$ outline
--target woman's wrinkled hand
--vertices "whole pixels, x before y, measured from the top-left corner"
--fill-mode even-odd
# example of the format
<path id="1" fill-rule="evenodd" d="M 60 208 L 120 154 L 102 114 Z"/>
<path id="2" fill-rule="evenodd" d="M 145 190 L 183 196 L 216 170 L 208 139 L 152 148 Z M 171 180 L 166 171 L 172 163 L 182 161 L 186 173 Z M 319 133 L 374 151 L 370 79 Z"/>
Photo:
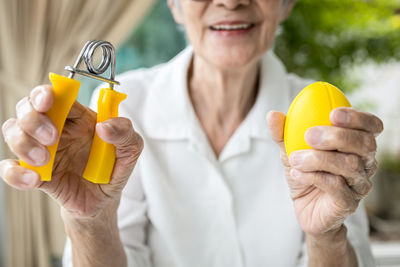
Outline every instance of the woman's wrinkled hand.
<path id="1" fill-rule="evenodd" d="M 115 118 L 96 125 L 96 113 L 75 101 L 67 118 L 60 140 L 54 164 L 52 180 L 48 182 L 42 182 L 38 174 L 31 170 L 21 167 L 17 160 L 7 159 L 0 162 L 0 175 L 7 184 L 18 189 L 32 189 L 37 188 L 48 194 L 62 206 L 64 213 L 77 218 L 92 218 L 99 214 L 105 207 L 111 206 L 118 207 L 121 192 L 127 181 L 143 148 L 143 142 L 141 138 L 134 130 L 130 121 L 125 118 Z M 25 97 L 17 104 L 16 109 L 17 118 L 12 118 L 6 121 L 2 127 L 3 136 L 11 151 L 18 157 L 33 166 L 44 166 L 49 160 L 50 154 L 46 147 L 56 143 L 59 136 L 56 128 L 45 112 L 49 110 L 53 102 L 52 86 L 45 85 L 34 88 L 31 92 L 29 97 Z M 86 180 L 82 176 L 90 150 L 95 127 L 100 138 L 116 146 L 116 160 L 110 184 L 101 185 L 92 183 Z"/>
<path id="2" fill-rule="evenodd" d="M 300 225 L 305 233 L 316 235 L 338 229 L 342 226 L 345 219 L 356 210 L 360 201 L 370 192 L 372 185 L 370 179 L 375 173 L 377 169 L 377 163 L 375 158 L 376 148 L 376 136 L 383 131 L 383 124 L 381 120 L 372 114 L 364 113 L 351 108 L 339 108 L 331 111 L 330 118 L 333 126 L 318 126 L 310 128 L 305 135 L 305 140 L 313 149 L 294 151 L 288 159 L 286 152 L 283 138 L 285 119 L 285 115 L 276 111 L 272 111 L 267 115 L 267 120 L 273 140 L 280 146 L 281 159 L 286 169 L 286 176 L 294 204 L 296 215 Z"/>

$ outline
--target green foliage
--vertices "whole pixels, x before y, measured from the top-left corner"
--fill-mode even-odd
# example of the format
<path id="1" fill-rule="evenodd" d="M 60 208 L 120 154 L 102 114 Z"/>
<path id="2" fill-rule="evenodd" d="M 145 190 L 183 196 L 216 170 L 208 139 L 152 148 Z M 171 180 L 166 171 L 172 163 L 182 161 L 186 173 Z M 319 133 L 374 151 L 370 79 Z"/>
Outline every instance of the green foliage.
<path id="1" fill-rule="evenodd" d="M 393 59 L 400 60 L 400 0 L 372 0 L 368 1 L 356 0 L 330 0 L 326 1 L 310 0 L 299 0 L 289 18 L 283 23 L 280 34 L 276 41 L 275 51 L 282 60 L 290 72 L 294 72 L 303 77 L 327 81 L 335 84 L 347 92 L 357 86 L 357 81 L 345 75 L 349 67 L 371 60 L 381 63 Z"/>
<path id="2" fill-rule="evenodd" d="M 397 174 L 397 177 L 400 177 L 400 155 L 391 154 L 385 153 L 387 154 L 381 155 L 380 160 L 380 170 L 383 171 L 392 173 Z"/>

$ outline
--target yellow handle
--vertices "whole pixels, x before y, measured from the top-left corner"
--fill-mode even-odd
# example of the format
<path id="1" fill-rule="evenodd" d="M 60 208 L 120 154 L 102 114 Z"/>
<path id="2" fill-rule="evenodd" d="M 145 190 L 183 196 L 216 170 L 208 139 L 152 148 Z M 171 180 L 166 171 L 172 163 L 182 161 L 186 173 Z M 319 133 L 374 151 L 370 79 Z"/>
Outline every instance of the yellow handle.
<path id="1" fill-rule="evenodd" d="M 88 161 L 83 176 L 87 180 L 99 184 L 105 184 L 109 183 L 115 162 L 115 149 L 114 145 L 105 142 L 95 133 Z M 103 122 L 111 118 L 118 117 L 118 109 L 119 105 L 127 96 L 126 94 L 120 93 L 111 89 L 106 89 L 104 88 L 100 90 L 100 94 L 98 100 L 98 105 L 97 122 Z"/>
<path id="2" fill-rule="evenodd" d="M 60 137 L 62 132 L 67 116 L 71 108 L 77 97 L 81 83 L 79 81 L 62 76 L 50 72 L 49 77 L 51 82 L 53 86 L 54 100 L 53 104 L 49 111 L 45 113 L 52 121 L 55 125 L 58 130 Z M 54 161 L 59 141 L 59 139 L 56 144 L 47 147 L 50 153 L 51 157 L 49 161 L 46 165 L 40 167 L 36 167 L 32 166 L 21 160 L 20 161 L 20 165 L 26 168 L 36 171 L 41 177 L 41 181 L 51 181 L 51 179 Z"/>

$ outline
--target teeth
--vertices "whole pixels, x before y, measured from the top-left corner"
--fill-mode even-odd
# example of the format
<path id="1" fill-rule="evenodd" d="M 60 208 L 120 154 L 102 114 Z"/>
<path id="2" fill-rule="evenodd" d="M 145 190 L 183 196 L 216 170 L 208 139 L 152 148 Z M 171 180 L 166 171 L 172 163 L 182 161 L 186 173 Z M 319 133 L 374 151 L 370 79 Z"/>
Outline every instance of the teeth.
<path id="1" fill-rule="evenodd" d="M 217 25 L 211 26 L 212 29 L 219 30 L 232 30 L 245 29 L 250 28 L 251 24 L 236 24 L 234 25 Z"/>

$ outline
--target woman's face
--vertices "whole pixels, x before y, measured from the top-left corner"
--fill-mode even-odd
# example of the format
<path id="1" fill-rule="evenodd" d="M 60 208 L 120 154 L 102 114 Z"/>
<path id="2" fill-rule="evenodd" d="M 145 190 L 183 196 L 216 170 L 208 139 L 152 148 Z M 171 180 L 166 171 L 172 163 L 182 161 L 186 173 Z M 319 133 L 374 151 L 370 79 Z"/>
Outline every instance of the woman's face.
<path id="1" fill-rule="evenodd" d="M 271 46 L 274 40 L 276 30 L 280 22 L 289 14 L 292 4 L 287 5 L 283 5 L 282 0 L 211 0 L 207 1 L 179 0 L 180 6 L 178 6 L 172 1 L 169 2 L 173 14 L 176 21 L 184 26 L 190 42 L 193 46 L 196 54 L 208 62 L 219 68 L 226 69 L 238 68 L 259 59 Z"/>

